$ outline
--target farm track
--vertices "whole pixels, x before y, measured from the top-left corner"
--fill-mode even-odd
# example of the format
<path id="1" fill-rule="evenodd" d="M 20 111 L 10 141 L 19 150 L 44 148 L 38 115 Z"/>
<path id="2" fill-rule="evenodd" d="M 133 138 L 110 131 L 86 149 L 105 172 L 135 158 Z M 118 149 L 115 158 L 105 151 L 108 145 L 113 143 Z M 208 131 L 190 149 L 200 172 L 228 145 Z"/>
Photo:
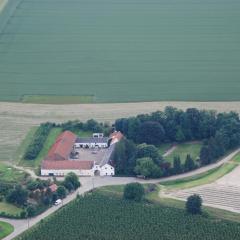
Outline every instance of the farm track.
<path id="1" fill-rule="evenodd" d="M 118 118 L 132 116 L 142 113 L 148 113 L 159 110 L 163 110 L 167 106 L 173 106 L 177 108 L 183 109 L 194 107 L 201 109 L 213 109 L 220 112 L 236 111 L 236 112 L 240 113 L 240 102 L 145 102 L 129 103 L 95 104 L 58 105 L 25 104 L 21 103 L 14 103 L 0 102 L 0 160 L 6 161 L 13 160 L 14 154 L 22 140 L 23 140 L 30 128 L 46 121 L 61 122 L 78 119 L 85 121 L 92 118 L 104 122 L 112 122 Z"/>

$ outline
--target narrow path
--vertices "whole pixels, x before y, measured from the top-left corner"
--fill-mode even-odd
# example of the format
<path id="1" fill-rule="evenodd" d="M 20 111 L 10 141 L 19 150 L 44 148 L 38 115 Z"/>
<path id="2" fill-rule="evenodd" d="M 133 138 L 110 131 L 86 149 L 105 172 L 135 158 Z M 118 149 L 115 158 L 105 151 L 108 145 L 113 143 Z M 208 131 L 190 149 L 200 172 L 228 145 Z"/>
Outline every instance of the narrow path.
<path id="1" fill-rule="evenodd" d="M 0 218 L 1 221 L 7 222 L 13 225 L 15 229 L 13 233 L 3 239 L 8 240 L 12 239 L 20 234 L 29 228 L 56 211 L 63 206 L 67 204 L 76 198 L 77 194 L 83 194 L 94 188 L 111 185 L 120 185 L 129 183 L 133 182 L 146 183 L 159 183 L 167 181 L 180 179 L 192 176 L 208 171 L 221 165 L 226 162 L 231 160 L 239 151 L 240 153 L 240 148 L 233 152 L 216 163 L 197 169 L 191 172 L 175 176 L 167 177 L 159 179 L 148 180 L 133 178 L 135 177 L 80 177 L 80 181 L 82 185 L 77 191 L 69 195 L 63 200 L 63 204 L 60 206 L 53 206 L 43 213 L 29 220 L 31 221 L 25 220 L 13 220 L 4 218 Z"/>
<path id="2" fill-rule="evenodd" d="M 174 152 L 177 147 L 177 145 L 173 145 L 171 148 L 166 151 L 163 155 L 163 157 L 167 157 L 168 156 L 173 152 Z"/>

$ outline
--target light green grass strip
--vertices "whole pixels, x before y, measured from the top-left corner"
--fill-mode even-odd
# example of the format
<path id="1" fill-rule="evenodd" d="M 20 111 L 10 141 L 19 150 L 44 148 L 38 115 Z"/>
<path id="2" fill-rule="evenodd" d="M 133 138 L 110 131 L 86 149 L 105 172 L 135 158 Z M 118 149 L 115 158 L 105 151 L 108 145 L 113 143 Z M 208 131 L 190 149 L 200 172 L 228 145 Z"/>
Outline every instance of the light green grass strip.
<path id="1" fill-rule="evenodd" d="M 227 163 L 223 165 L 222 165 L 219 167 L 211 170 L 205 173 L 200 174 L 195 176 L 177 180 L 161 183 L 161 185 L 165 186 L 167 190 L 177 189 L 181 189 L 190 188 L 206 184 L 211 183 L 222 177 L 233 170 L 239 164 L 233 163 Z"/>
<path id="2" fill-rule="evenodd" d="M 10 234 L 14 231 L 14 227 L 10 224 L 5 222 L 0 221 L 0 239 L 2 239 Z"/>
<path id="3" fill-rule="evenodd" d="M 76 104 L 89 103 L 93 103 L 94 101 L 94 96 L 90 95 L 82 96 L 66 96 L 48 95 L 24 95 L 21 99 L 22 102 L 27 103 L 47 104 Z"/>

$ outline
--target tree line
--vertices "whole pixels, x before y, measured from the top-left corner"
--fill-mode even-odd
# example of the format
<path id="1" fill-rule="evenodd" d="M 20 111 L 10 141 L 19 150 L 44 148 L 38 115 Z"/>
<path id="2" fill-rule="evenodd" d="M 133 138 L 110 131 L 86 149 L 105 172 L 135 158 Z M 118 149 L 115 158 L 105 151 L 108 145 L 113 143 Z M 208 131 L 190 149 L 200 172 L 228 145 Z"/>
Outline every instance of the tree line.
<path id="1" fill-rule="evenodd" d="M 135 117 L 126 118 L 122 118 L 115 121 L 115 126 L 116 130 L 120 131 L 128 138 L 117 145 L 114 157 L 116 164 L 116 172 L 123 174 L 139 174 L 150 177 L 156 177 L 177 174 L 195 169 L 200 166 L 209 164 L 214 162 L 230 150 L 240 146 L 240 121 L 239 116 L 236 112 L 224 113 L 218 113 L 214 111 L 200 110 L 193 108 L 188 109 L 185 111 L 171 107 L 167 107 L 163 112 L 159 111 L 149 114 L 142 114 Z M 196 141 L 203 140 L 203 145 L 200 152 L 200 157 L 198 165 L 189 154 L 182 165 L 178 156 L 174 157 L 173 167 L 159 155 L 157 147 L 164 143 L 175 142 Z"/>
<path id="2" fill-rule="evenodd" d="M 42 149 L 47 138 L 51 130 L 55 125 L 55 124 L 47 122 L 40 125 L 35 133 L 33 137 L 33 139 L 29 146 L 28 146 L 24 155 L 24 159 L 29 160 L 34 160 L 38 155 Z"/>

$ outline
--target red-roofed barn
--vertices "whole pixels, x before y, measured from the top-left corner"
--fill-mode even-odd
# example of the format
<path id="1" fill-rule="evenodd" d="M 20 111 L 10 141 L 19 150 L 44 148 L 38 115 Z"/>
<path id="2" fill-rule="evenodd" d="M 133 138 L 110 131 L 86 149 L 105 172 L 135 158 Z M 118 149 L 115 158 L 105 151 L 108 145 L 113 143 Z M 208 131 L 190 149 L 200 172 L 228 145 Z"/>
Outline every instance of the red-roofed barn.
<path id="1" fill-rule="evenodd" d="M 59 135 L 59 136 L 54 144 L 51 148 L 47 155 L 45 160 L 51 161 L 64 160 L 68 160 L 71 152 L 72 152 L 74 144 L 77 138 L 77 136 L 71 132 L 70 131 L 66 131 Z"/>

